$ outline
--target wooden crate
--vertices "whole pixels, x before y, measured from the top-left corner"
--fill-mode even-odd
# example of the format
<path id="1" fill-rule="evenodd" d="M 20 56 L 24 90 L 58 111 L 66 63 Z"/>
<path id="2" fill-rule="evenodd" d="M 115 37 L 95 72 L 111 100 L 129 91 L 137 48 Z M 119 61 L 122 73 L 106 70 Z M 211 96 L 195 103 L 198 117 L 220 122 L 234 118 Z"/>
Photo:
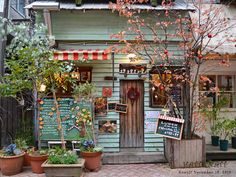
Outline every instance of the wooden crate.
<path id="1" fill-rule="evenodd" d="M 205 140 L 204 136 L 202 138 L 186 140 L 178 140 L 166 138 L 165 141 L 165 156 L 170 165 L 171 168 L 192 168 L 201 167 L 205 166 L 206 160 Z"/>

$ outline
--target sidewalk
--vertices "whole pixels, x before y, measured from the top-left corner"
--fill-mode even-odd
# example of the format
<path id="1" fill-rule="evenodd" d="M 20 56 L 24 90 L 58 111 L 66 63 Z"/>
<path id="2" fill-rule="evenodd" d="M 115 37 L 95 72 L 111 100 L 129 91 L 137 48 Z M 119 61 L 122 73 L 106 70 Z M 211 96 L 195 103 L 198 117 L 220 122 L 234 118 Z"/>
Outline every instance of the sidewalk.
<path id="1" fill-rule="evenodd" d="M 85 173 L 84 177 L 235 177 L 236 175 L 236 161 L 216 161 L 208 168 L 200 168 L 178 169 L 170 169 L 168 165 L 168 164 L 163 163 L 165 164 L 160 163 L 156 164 L 136 164 L 116 165 L 103 165 L 102 168 L 99 172 L 95 172 Z M 38 174 L 33 174 L 29 168 L 23 170 L 25 171 L 21 173 L 11 177 L 45 177 L 45 175 L 44 174 L 36 175 Z M 2 175 L 1 174 L 0 172 L 0 177 L 6 177 Z"/>

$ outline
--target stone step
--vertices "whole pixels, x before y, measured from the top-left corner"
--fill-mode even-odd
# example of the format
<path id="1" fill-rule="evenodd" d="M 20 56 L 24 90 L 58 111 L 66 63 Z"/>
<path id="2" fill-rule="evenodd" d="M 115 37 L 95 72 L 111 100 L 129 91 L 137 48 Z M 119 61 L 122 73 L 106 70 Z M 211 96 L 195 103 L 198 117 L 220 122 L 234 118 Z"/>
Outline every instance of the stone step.
<path id="1" fill-rule="evenodd" d="M 103 164 L 123 164 L 140 163 L 161 163 L 167 162 L 165 158 L 163 153 L 157 152 L 119 152 L 117 153 L 104 153 L 103 156 Z"/>

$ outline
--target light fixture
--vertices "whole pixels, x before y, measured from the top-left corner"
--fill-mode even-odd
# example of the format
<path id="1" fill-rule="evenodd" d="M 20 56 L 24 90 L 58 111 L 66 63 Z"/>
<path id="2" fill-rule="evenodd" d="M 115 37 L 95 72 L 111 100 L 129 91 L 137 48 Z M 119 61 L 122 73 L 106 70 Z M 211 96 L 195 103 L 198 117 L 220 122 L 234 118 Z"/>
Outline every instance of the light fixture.
<path id="1" fill-rule="evenodd" d="M 41 92 L 45 92 L 46 88 L 46 85 L 45 84 L 41 84 L 40 87 L 39 91 Z"/>
<path id="2" fill-rule="evenodd" d="M 137 60 L 137 55 L 133 53 L 131 53 L 126 56 L 127 58 L 128 59 L 129 59 L 131 63 L 138 61 Z"/>

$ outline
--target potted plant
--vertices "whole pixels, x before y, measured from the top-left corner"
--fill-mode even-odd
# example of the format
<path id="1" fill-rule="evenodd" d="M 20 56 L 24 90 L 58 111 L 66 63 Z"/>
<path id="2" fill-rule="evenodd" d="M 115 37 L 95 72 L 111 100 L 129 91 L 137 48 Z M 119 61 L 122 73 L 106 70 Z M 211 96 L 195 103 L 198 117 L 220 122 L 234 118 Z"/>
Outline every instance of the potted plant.
<path id="1" fill-rule="evenodd" d="M 231 122 L 233 123 L 233 127 L 234 127 L 232 131 L 231 144 L 232 142 L 232 148 L 236 149 L 236 119 L 235 119 Z"/>
<path id="2" fill-rule="evenodd" d="M 34 174 L 35 173 L 40 174 L 44 172 L 43 168 L 41 166 L 47 159 L 48 158 L 48 154 L 47 150 L 42 150 L 44 149 L 34 151 L 32 148 L 32 151 L 29 152 L 30 160 L 31 167 Z"/>
<path id="3" fill-rule="evenodd" d="M 24 161 L 24 166 L 30 166 L 30 162 L 29 151 L 30 151 L 32 147 L 27 146 L 26 140 L 22 138 L 16 138 L 14 141 L 17 147 L 20 149 L 25 152 Z"/>
<path id="4" fill-rule="evenodd" d="M 94 141 L 90 139 L 91 140 L 86 139 L 82 141 L 80 150 L 80 154 L 85 160 L 85 169 L 91 171 L 99 171 L 101 167 L 102 147 L 96 147 Z"/>
<path id="5" fill-rule="evenodd" d="M 218 101 L 217 103 L 213 105 L 209 105 L 208 107 L 205 107 L 201 109 L 202 114 L 208 119 L 210 124 L 211 138 L 211 144 L 214 146 L 218 146 L 219 144 L 219 130 L 220 130 L 217 126 L 217 121 L 221 120 L 222 118 L 221 116 L 220 118 L 220 113 L 221 109 L 229 103 L 229 101 L 226 97 L 222 96 Z"/>
<path id="6" fill-rule="evenodd" d="M 1 166 L 1 170 L 3 175 L 12 176 L 10 175 L 15 175 L 21 172 L 22 170 L 24 158 L 25 152 L 17 148 L 16 144 L 10 144 L 10 145 L 3 149 L 2 153 L 0 155 Z"/>
<path id="7" fill-rule="evenodd" d="M 82 176 L 83 172 L 84 164 L 85 163 L 84 159 L 79 159 L 77 155 L 72 151 L 68 151 L 64 149 L 58 148 L 57 148 L 50 151 L 49 154 L 48 160 L 43 163 L 42 166 L 44 170 L 47 177 L 55 177 L 59 176 L 61 177 L 65 177 L 69 176 L 78 177 Z"/>
<path id="8" fill-rule="evenodd" d="M 224 119 L 226 120 L 220 121 L 216 124 L 218 125 L 216 125 L 219 130 L 220 134 L 220 150 L 225 151 L 229 150 L 228 149 L 228 144 L 229 140 L 228 140 L 231 135 L 232 131 L 235 127 L 234 128 L 233 120 L 228 119 Z"/>

